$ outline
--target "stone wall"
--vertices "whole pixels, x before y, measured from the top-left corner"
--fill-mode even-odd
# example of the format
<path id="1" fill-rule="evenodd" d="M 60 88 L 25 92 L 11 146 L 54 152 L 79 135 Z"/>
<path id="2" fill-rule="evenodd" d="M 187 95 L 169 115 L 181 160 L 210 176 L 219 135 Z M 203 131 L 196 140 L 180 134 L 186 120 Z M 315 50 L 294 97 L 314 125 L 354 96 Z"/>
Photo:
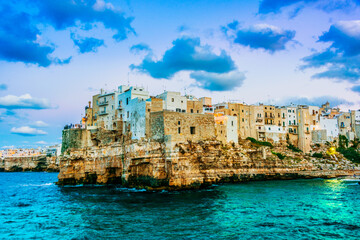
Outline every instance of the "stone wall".
<path id="1" fill-rule="evenodd" d="M 203 103 L 200 101 L 187 100 L 187 111 L 185 112 L 190 113 L 203 113 Z"/>
<path id="2" fill-rule="evenodd" d="M 87 146 L 91 146 L 91 144 L 90 131 L 88 131 L 84 129 L 64 129 L 62 133 L 62 146 L 61 153 L 63 153 L 69 148 L 81 148 Z"/>
<path id="3" fill-rule="evenodd" d="M 150 115 L 151 121 L 150 119 L 151 138 L 157 140 L 164 139 L 165 136 L 171 135 L 171 141 L 175 142 L 196 141 L 212 139 L 215 139 L 215 127 L 214 116 L 209 114 L 201 114 L 181 113 L 169 111 L 159 112 L 151 113 Z"/>

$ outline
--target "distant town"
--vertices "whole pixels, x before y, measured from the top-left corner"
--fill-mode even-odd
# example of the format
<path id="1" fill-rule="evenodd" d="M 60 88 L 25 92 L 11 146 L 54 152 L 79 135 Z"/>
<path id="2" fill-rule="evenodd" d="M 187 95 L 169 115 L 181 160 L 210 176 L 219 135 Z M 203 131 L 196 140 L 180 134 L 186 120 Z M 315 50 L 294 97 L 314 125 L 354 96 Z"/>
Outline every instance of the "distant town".
<path id="1" fill-rule="evenodd" d="M 109 91 L 101 90 L 99 94 L 94 95 L 85 108 L 85 115 L 79 124 L 72 124 L 65 126 L 65 129 L 74 128 L 85 128 L 89 130 L 100 128 L 107 130 L 117 130 L 127 132 L 133 140 L 148 139 L 160 140 L 166 137 L 178 142 L 192 140 L 215 139 L 225 143 L 231 143 L 238 144 L 239 139 L 253 138 L 259 141 L 269 141 L 275 143 L 286 141 L 305 152 L 310 152 L 312 144 L 331 142 L 337 139 L 339 135 L 345 135 L 350 141 L 360 136 L 360 110 L 343 112 L 338 108 L 331 108 L 328 101 L 321 106 L 297 105 L 283 106 L 263 105 L 265 104 L 251 105 L 234 102 L 226 102 L 213 104 L 211 97 L 204 97 L 198 98 L 192 95 L 183 96 L 178 92 L 166 91 L 159 95 L 153 97 L 143 87 L 120 85 L 117 90 Z"/>
<path id="2" fill-rule="evenodd" d="M 2 150 L 0 150 L 0 158 L 22 157 L 26 157 L 47 156 L 51 157 L 55 156 L 59 156 L 61 152 L 61 144 L 56 144 L 58 145 L 49 146 L 34 148 L 27 149 L 25 148 L 9 148 Z"/>

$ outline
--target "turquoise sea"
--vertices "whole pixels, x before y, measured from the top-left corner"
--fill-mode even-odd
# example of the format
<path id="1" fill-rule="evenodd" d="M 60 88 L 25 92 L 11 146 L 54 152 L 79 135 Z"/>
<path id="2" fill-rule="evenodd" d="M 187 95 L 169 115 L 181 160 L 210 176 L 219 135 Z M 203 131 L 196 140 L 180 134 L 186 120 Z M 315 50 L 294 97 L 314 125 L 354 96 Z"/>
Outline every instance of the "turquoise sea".
<path id="1" fill-rule="evenodd" d="M 0 239 L 178 239 L 360 239 L 360 185 L 342 183 L 336 180 L 300 180 L 253 182 L 221 185 L 209 190 L 177 192 L 164 192 L 158 193 L 111 187 L 71 187 L 61 188 L 53 184 L 57 179 L 57 173 L 0 173 Z"/>

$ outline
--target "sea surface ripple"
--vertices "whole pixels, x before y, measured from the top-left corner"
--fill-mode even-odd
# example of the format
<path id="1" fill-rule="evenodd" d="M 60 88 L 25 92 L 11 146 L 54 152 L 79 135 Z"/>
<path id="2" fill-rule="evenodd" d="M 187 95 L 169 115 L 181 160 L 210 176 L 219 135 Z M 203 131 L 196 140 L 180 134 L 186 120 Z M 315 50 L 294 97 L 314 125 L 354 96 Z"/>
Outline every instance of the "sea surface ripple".
<path id="1" fill-rule="evenodd" d="M 57 179 L 57 173 L 0 173 L 0 239 L 107 239 L 111 238 L 122 239 L 298 239 L 360 239 L 360 185 L 343 183 L 337 180 L 300 180 L 253 182 L 221 185 L 209 190 L 157 193 L 140 190 L 112 187 L 59 187 L 54 184 Z"/>

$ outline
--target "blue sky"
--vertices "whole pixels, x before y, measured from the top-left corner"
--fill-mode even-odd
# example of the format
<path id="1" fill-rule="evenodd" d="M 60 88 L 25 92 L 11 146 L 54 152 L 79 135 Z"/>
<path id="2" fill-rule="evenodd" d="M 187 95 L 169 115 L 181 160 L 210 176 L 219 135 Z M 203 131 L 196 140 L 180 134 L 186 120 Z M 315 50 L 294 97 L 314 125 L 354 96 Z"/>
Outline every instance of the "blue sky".
<path id="1" fill-rule="evenodd" d="M 0 147 L 12 146 L 27 147 L 59 143 L 62 129 L 66 123 L 78 123 L 87 103 L 100 88 L 113 89 L 118 85 L 128 83 L 146 87 L 154 96 L 168 89 L 198 96 L 212 96 L 214 102 L 236 100 L 250 104 L 261 102 L 276 104 L 299 103 L 318 105 L 329 99 L 333 106 L 339 106 L 345 109 L 359 109 L 360 79 L 360 13 L 360 1 L 356 0 L 272 0 L 250 1 L 241 0 L 183 1 L 162 0 L 153 1 L 139 0 L 135 1 L 75 0 L 54 1 L 50 0 L 11 0 L 0 3 L 1 22 L 0 31 Z"/>

